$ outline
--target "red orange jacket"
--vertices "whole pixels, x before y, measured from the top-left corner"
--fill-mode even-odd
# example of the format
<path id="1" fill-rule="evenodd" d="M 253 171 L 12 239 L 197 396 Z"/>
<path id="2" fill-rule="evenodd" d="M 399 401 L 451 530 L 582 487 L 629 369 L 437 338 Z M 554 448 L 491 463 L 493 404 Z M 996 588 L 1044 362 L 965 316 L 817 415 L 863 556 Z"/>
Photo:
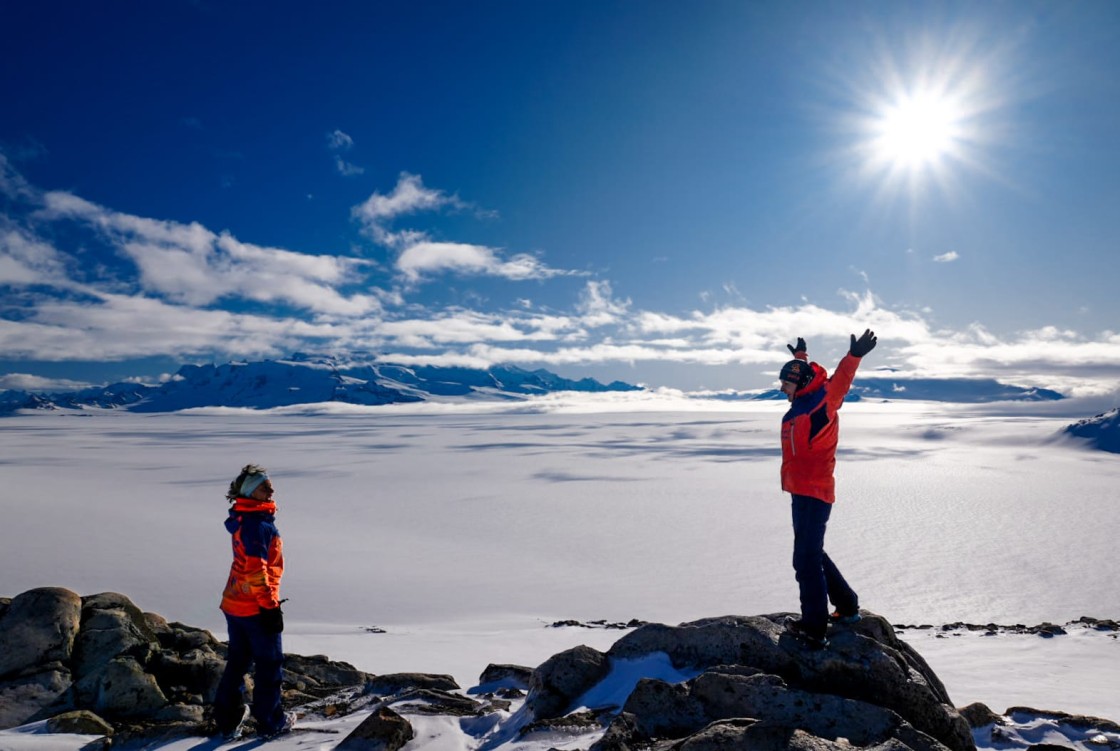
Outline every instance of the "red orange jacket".
<path id="1" fill-rule="evenodd" d="M 251 616 L 259 614 L 262 608 L 276 608 L 280 606 L 279 591 L 284 564 L 281 537 L 275 525 L 276 503 L 244 498 L 237 498 L 224 524 L 232 537 L 233 560 L 220 607 L 225 613 L 235 616 Z"/>
<path id="2" fill-rule="evenodd" d="M 813 380 L 795 394 L 789 410 L 783 418 L 781 432 L 782 454 L 781 478 L 783 491 L 808 496 L 832 504 L 835 500 L 834 467 L 839 432 L 838 413 L 853 381 L 860 359 L 848 354 L 840 362 L 833 376 L 829 378 L 826 370 L 815 362 L 810 364 L 815 374 Z"/>

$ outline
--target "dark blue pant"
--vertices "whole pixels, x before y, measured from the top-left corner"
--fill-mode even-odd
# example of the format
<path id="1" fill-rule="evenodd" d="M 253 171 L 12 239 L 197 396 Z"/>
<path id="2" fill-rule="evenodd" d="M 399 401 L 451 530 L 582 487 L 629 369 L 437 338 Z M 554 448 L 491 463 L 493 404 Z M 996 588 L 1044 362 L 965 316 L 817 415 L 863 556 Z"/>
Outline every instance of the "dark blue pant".
<path id="1" fill-rule="evenodd" d="M 243 680 L 251 664 L 255 665 L 253 699 L 251 712 L 261 733 L 269 733 L 279 728 L 284 720 L 281 698 L 283 655 L 280 633 L 267 633 L 261 628 L 259 616 L 233 616 L 226 614 L 229 642 L 227 664 L 217 690 L 213 717 L 219 731 L 225 732 L 233 729 L 241 718 L 244 704 L 242 693 Z"/>
<path id="2" fill-rule="evenodd" d="M 794 547 L 793 564 L 800 590 L 802 621 L 811 633 L 824 634 L 828 623 L 828 600 L 841 612 L 848 613 L 858 611 L 858 598 L 824 550 L 824 537 L 832 505 L 815 498 L 799 495 L 792 495 L 792 515 L 794 531 Z"/>

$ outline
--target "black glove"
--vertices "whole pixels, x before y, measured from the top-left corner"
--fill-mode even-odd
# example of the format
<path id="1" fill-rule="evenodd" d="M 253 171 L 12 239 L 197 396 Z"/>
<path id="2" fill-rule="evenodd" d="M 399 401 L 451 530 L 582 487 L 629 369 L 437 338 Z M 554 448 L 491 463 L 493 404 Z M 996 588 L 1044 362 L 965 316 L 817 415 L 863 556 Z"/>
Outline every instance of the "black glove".
<path id="1" fill-rule="evenodd" d="M 800 353 L 802 354 L 806 353 L 807 347 L 805 340 L 799 336 L 797 339 L 796 345 L 791 345 L 787 344 L 787 347 L 795 357 Z"/>
<path id="2" fill-rule="evenodd" d="M 854 357 L 861 358 L 874 349 L 877 344 L 877 339 L 875 335 L 871 330 L 867 329 L 859 339 L 857 340 L 854 334 L 851 335 L 851 341 L 849 353 Z"/>
<path id="3" fill-rule="evenodd" d="M 260 623 L 262 628 L 266 633 L 275 634 L 282 633 L 284 628 L 282 611 L 280 607 L 274 608 L 262 608 L 260 612 Z"/>

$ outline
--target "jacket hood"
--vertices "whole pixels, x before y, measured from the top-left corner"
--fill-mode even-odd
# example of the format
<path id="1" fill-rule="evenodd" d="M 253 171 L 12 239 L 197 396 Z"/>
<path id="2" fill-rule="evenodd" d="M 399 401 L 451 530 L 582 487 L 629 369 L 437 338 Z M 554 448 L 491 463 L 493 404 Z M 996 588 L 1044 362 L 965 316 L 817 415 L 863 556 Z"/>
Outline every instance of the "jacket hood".
<path id="1" fill-rule="evenodd" d="M 794 397 L 795 399 L 812 393 L 818 390 L 824 386 L 828 379 L 827 369 L 815 362 L 810 362 L 813 373 L 813 378 L 807 385 L 795 392 Z"/>

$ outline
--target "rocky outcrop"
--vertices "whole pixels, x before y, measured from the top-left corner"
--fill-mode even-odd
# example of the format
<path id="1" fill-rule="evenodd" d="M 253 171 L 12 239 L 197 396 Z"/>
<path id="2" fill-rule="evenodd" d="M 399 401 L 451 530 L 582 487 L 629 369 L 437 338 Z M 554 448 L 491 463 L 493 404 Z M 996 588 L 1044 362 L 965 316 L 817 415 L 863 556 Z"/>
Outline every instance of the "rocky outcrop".
<path id="1" fill-rule="evenodd" d="M 957 711 L 934 672 L 885 619 L 866 612 L 860 623 L 833 626 L 828 648 L 814 650 L 784 629 L 785 614 L 710 618 L 675 626 L 649 623 L 624 635 L 605 653 L 582 645 L 555 655 L 535 669 L 514 665 L 488 665 L 476 686 L 465 693 L 450 676 L 418 673 L 371 675 L 323 656 L 285 655 L 284 704 L 305 720 L 326 720 L 360 712 L 369 714 L 336 748 L 398 751 L 417 736 L 409 718 L 430 729 L 430 714 L 458 718 L 452 723 L 488 749 L 524 739 L 603 751 L 721 751 L 728 748 L 822 751 L 859 748 L 885 751 L 974 751 L 973 738 L 990 738 L 992 744 L 1018 742 L 1020 728 L 1041 720 L 1075 734 L 1120 732 L 1120 726 L 1102 720 L 1014 707 L 1001 717 L 979 703 Z M 88 747 L 146 746 L 211 731 L 208 714 L 225 661 L 226 646 L 206 631 L 142 612 L 124 595 L 109 593 L 81 597 L 65 589 L 43 588 L 0 601 L 0 729 L 43 719 L 46 731 L 106 736 Z M 1116 633 L 1116 622 L 1082 618 L 1077 627 Z M 333 728 L 308 732 L 337 733 Z"/>
<path id="2" fill-rule="evenodd" d="M 986 636 L 992 636 L 1006 634 L 1014 634 L 1018 635 L 1029 634 L 1045 638 L 1067 635 L 1072 631 L 1085 629 L 1111 633 L 1112 638 L 1117 638 L 1120 627 L 1120 622 L 1109 619 L 1099 619 L 1085 616 L 1061 625 L 1046 622 L 1034 625 L 1014 624 L 977 624 L 962 622 L 954 622 L 935 627 L 929 624 L 916 625 L 908 624 L 894 624 L 895 631 L 914 630 L 932 632 L 939 638 L 950 636 L 958 636 L 967 632 L 979 632 Z"/>
<path id="3" fill-rule="evenodd" d="M 58 732 L 97 733 L 107 728 L 121 736 L 170 736 L 194 734 L 208 731 L 208 711 L 225 665 L 226 646 L 206 630 L 169 622 L 155 614 L 143 612 L 123 594 L 104 593 L 83 597 L 61 587 L 30 590 L 10 600 L 0 598 L 0 730 L 38 720 L 49 720 L 48 727 Z M 325 698 L 349 687 L 359 695 L 380 679 L 324 657 L 287 656 L 284 675 L 284 701 L 289 708 Z M 416 683 L 448 687 L 446 676 L 385 677 L 380 678 L 382 686 L 414 687 Z"/>
<path id="4" fill-rule="evenodd" d="M 926 663 L 911 647 L 898 639 L 888 621 L 869 613 L 857 624 L 835 628 L 829 648 L 815 651 L 784 630 L 785 614 L 753 617 L 731 616 L 707 619 L 674 627 L 651 623 L 621 638 L 605 655 L 583 646 L 557 656 L 537 669 L 526 704 L 535 721 L 576 709 L 580 697 L 619 664 L 665 653 L 676 670 L 699 675 L 678 685 L 655 679 L 641 679 L 621 707 L 608 708 L 618 713 L 595 750 L 618 751 L 657 740 L 675 739 L 679 748 L 701 749 L 740 742 L 764 747 L 831 748 L 843 740 L 859 746 L 903 749 L 969 751 L 974 748 L 969 725 L 953 706 L 946 690 Z"/>

